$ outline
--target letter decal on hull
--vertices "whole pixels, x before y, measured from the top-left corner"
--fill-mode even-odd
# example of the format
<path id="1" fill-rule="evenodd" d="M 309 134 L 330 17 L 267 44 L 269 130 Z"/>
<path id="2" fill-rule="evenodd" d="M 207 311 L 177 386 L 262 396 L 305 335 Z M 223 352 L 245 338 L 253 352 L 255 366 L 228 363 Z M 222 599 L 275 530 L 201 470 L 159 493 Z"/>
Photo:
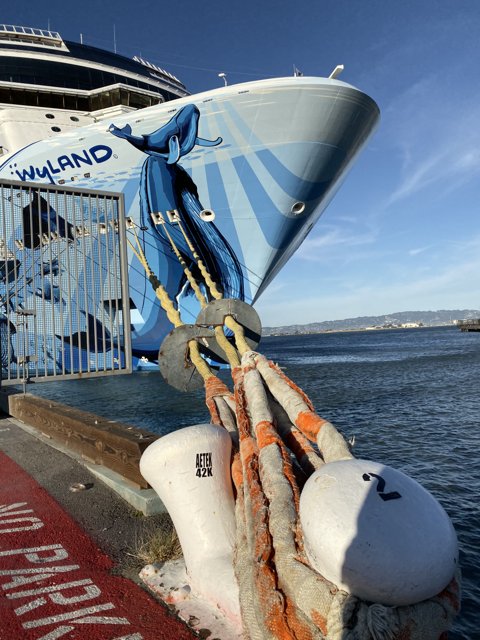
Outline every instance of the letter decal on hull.
<path id="1" fill-rule="evenodd" d="M 106 162 L 112 157 L 113 153 L 111 147 L 103 144 L 99 144 L 78 152 L 70 154 L 63 154 L 54 160 L 50 159 L 46 160 L 45 164 L 41 166 L 36 166 L 30 165 L 28 169 L 22 168 L 17 168 L 17 163 L 9 165 L 12 174 L 16 174 L 21 181 L 34 181 L 36 177 L 41 180 L 47 179 L 52 184 L 56 184 L 53 176 L 64 172 L 68 169 L 80 168 L 81 164 L 93 165 L 94 163 L 99 164 Z"/>

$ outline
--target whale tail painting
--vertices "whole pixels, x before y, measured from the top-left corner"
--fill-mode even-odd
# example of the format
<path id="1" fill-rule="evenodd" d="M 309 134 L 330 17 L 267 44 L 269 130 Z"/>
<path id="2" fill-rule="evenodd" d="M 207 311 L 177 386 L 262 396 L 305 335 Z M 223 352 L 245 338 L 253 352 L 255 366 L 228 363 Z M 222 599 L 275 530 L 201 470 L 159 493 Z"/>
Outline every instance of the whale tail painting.
<path id="1" fill-rule="evenodd" d="M 168 252 L 170 242 L 164 231 L 164 224 L 168 225 L 168 232 L 191 270 L 195 272 L 195 265 L 184 236 L 172 220 L 168 219 L 168 212 L 174 212 L 179 216 L 188 236 L 212 277 L 222 290 L 224 297 L 244 298 L 242 270 L 239 262 L 228 242 L 213 222 L 206 222 L 200 215 L 204 209 L 200 201 L 197 187 L 189 174 L 179 163 L 180 159 L 192 151 L 195 146 L 212 147 L 221 144 L 222 138 L 208 140 L 198 137 L 199 111 L 195 105 L 189 104 L 180 109 L 166 124 L 149 134 L 134 135 L 129 124 L 120 128 L 112 124 L 109 128 L 110 133 L 126 141 L 147 155 L 141 171 L 140 192 L 141 225 L 153 228 L 162 253 Z M 174 284 L 174 296 L 192 293 L 182 270 L 176 270 L 178 283 Z M 155 224 L 151 214 L 161 214 L 165 223 Z"/>

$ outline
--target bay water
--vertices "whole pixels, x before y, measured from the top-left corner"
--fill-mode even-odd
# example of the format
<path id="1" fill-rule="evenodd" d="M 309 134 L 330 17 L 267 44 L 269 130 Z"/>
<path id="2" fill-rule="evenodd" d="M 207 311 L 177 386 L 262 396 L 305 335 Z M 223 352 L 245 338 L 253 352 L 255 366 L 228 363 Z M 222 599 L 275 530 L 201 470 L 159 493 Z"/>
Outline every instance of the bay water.
<path id="1" fill-rule="evenodd" d="M 462 333 L 455 327 L 385 330 L 270 337 L 263 339 L 259 350 L 285 368 L 285 373 L 309 395 L 318 413 L 335 424 L 347 438 L 355 438 L 354 453 L 356 457 L 374 460 L 396 467 L 418 481 L 438 499 L 451 517 L 459 537 L 462 574 L 462 611 L 449 638 L 453 640 L 480 640 L 480 333 Z M 157 371 L 135 373 L 129 376 L 38 384 L 29 391 L 109 418 L 165 434 L 184 426 L 209 421 L 202 392 L 183 394 L 166 385 Z"/>

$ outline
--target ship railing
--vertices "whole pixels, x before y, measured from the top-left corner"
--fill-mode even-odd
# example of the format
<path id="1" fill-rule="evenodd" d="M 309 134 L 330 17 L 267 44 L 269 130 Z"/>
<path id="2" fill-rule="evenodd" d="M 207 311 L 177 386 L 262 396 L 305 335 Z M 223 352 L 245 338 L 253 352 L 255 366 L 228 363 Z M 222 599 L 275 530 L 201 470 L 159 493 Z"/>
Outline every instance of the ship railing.
<path id="1" fill-rule="evenodd" d="M 28 43 L 39 43 L 44 45 L 60 47 L 65 47 L 63 40 L 58 32 L 36 28 L 19 26 L 14 25 L 0 24 L 0 40 L 7 40 Z"/>
<path id="2" fill-rule="evenodd" d="M 152 70 L 160 73 L 167 76 L 172 80 L 178 83 L 183 85 L 179 79 L 175 76 L 164 69 L 144 59 L 139 56 L 133 56 L 133 60 L 147 67 Z"/>

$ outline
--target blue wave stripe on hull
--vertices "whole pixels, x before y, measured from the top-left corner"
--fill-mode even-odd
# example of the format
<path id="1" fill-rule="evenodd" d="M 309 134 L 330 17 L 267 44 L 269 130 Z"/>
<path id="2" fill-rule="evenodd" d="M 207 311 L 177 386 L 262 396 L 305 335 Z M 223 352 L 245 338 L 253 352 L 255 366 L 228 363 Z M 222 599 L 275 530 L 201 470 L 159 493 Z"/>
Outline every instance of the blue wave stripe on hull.
<path id="1" fill-rule="evenodd" d="M 227 103 L 223 105 L 249 145 L 253 147 L 253 152 L 259 159 L 268 171 L 277 184 L 294 199 L 299 191 L 308 193 L 309 199 L 314 200 L 318 199 L 324 195 L 331 183 L 331 180 L 322 182 L 313 182 L 305 180 L 291 172 L 275 155 L 272 151 L 264 148 L 260 149 L 255 149 L 254 147 L 264 147 L 264 144 L 247 125 L 232 104 Z M 340 156 L 336 160 L 337 170 L 333 173 L 337 174 L 339 168 L 345 158 L 345 154 L 337 147 L 333 145 L 325 143 L 317 142 L 316 144 L 332 150 L 333 154 Z"/>
<path id="2" fill-rule="evenodd" d="M 228 218 L 233 217 L 234 213 L 231 213 L 228 199 L 219 165 L 216 163 L 207 163 L 205 167 L 210 202 L 215 202 L 215 214 L 225 211 L 228 213 Z M 237 233 L 232 224 L 233 237 L 228 240 L 235 251 L 240 262 L 244 267 L 244 258 Z"/>
<path id="3" fill-rule="evenodd" d="M 289 221 L 277 208 L 270 198 L 248 162 L 243 158 L 233 158 L 234 165 L 241 180 L 248 198 L 254 211 L 262 227 L 262 230 L 268 242 L 271 247 L 279 250 L 285 248 L 291 241 L 292 237 L 306 222 L 302 219 Z M 270 224 L 271 220 L 269 217 L 262 218 L 261 211 L 268 211 L 270 215 L 274 212 L 283 219 L 281 226 Z"/>

